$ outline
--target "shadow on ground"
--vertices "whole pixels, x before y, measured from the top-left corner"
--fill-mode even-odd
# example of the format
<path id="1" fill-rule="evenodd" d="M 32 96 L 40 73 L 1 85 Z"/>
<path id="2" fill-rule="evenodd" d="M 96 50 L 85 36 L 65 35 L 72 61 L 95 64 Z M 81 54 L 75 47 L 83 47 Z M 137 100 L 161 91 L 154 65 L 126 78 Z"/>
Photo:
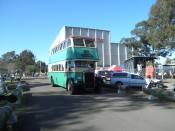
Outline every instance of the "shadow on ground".
<path id="1" fill-rule="evenodd" d="M 47 92 L 35 93 L 31 95 L 26 96 L 26 112 L 20 116 L 20 131 L 42 131 L 41 127 L 47 130 L 66 130 L 67 128 L 77 124 L 80 125 L 86 122 L 84 121 L 90 119 L 92 115 L 95 115 L 106 111 L 111 112 L 126 112 L 140 110 L 144 108 L 149 104 L 156 106 L 164 106 L 170 109 L 174 109 L 174 107 L 170 108 L 169 103 L 163 103 L 157 100 L 151 102 L 147 100 L 143 94 L 132 92 L 127 93 L 122 95 L 118 95 L 115 90 L 105 89 L 102 94 L 94 95 L 96 94 L 75 95 L 73 96 L 65 93 L 65 91 L 51 92 Z M 30 87 L 32 88 L 40 86 L 47 86 L 49 83 L 35 83 Z M 91 131 L 95 130 L 95 127 L 83 127 L 79 130 L 87 131 L 91 130 Z"/>

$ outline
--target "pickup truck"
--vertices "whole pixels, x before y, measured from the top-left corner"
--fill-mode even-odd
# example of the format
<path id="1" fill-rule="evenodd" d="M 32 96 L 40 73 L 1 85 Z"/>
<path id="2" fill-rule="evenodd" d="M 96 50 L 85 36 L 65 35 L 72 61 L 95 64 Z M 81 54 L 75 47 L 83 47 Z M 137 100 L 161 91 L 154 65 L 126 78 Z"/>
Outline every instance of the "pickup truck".
<path id="1" fill-rule="evenodd" d="M 113 72 L 112 71 L 111 76 L 106 77 L 105 83 L 108 87 L 109 86 L 120 88 L 121 86 L 130 87 L 145 87 L 147 83 L 146 84 L 146 80 L 142 77 L 136 74 L 133 74 L 125 72 Z"/>

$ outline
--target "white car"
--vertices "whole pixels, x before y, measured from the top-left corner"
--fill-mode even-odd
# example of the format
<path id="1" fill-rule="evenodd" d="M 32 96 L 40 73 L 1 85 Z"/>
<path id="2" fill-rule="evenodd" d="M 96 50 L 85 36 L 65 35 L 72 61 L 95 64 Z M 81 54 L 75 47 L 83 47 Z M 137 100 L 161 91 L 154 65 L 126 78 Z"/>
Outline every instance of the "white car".
<path id="1" fill-rule="evenodd" d="M 125 72 L 113 72 L 110 77 L 107 77 L 105 83 L 107 85 L 115 87 L 119 87 L 123 86 L 128 87 L 145 87 L 147 83 L 146 84 L 146 80 L 142 77 L 136 74 L 132 74 Z"/>

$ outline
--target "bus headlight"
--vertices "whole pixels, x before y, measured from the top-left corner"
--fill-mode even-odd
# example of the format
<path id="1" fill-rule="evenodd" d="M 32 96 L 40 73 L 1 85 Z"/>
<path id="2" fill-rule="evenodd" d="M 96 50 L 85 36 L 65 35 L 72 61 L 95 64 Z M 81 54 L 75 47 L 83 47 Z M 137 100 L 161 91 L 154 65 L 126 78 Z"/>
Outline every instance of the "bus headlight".
<path id="1" fill-rule="evenodd" d="M 78 82 L 79 81 L 75 80 L 74 83 L 77 84 Z"/>
<path id="2" fill-rule="evenodd" d="M 76 84 L 80 83 L 82 81 L 82 77 L 79 76 L 79 78 L 78 76 L 74 82 Z"/>
<path id="3" fill-rule="evenodd" d="M 109 81 L 112 79 L 108 77 L 107 76 L 106 80 Z"/>

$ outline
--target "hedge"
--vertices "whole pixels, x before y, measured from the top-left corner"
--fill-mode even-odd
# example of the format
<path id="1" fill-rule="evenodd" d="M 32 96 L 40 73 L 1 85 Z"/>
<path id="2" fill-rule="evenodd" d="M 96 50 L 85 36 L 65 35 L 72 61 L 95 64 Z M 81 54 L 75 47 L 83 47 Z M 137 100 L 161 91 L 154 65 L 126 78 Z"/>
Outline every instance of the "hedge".
<path id="1" fill-rule="evenodd" d="M 143 91 L 147 94 L 152 95 L 159 98 L 160 99 L 164 100 L 175 101 L 175 92 L 166 90 L 167 89 L 155 88 L 157 89 L 145 88 Z"/>

